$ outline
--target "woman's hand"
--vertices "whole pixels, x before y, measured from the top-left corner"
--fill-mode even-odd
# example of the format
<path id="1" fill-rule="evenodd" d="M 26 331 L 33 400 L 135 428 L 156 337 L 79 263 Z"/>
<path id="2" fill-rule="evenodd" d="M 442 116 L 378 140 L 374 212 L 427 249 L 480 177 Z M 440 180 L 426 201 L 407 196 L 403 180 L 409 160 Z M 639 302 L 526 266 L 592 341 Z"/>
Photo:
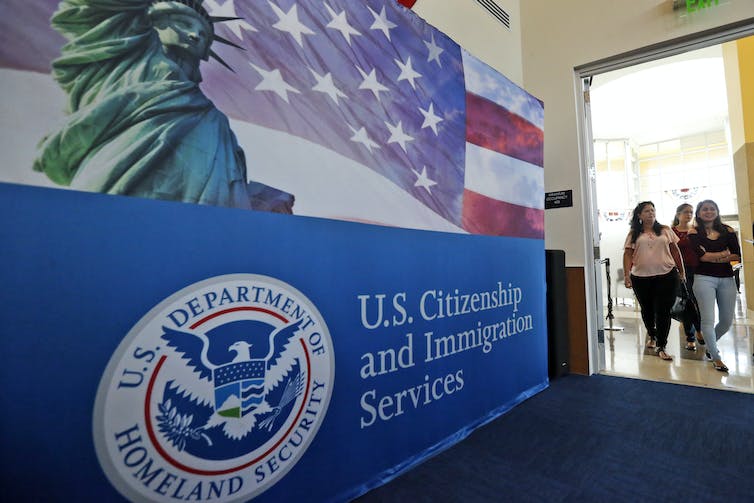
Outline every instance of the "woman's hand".
<path id="1" fill-rule="evenodd" d="M 624 276 L 624 283 L 625 287 L 631 289 L 632 287 L 632 282 L 630 276 Z"/>

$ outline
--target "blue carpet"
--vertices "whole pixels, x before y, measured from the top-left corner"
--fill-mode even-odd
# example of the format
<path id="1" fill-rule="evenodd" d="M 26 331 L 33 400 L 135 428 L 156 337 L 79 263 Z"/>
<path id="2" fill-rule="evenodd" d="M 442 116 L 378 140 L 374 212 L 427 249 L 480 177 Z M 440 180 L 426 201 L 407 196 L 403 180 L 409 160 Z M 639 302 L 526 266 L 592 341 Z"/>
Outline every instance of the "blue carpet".
<path id="1" fill-rule="evenodd" d="M 571 375 L 552 381 L 550 387 L 474 433 L 462 442 L 354 501 L 360 503 L 391 502 L 661 502 L 754 502 L 754 395 L 671 384 L 597 375 L 589 377 Z"/>

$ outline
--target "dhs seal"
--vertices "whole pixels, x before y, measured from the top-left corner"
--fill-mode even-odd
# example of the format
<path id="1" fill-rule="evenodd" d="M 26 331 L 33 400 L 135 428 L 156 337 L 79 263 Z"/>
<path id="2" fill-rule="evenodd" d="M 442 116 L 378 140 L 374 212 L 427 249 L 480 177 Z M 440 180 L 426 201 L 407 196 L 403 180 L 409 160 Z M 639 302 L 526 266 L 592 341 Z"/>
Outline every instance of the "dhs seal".
<path id="1" fill-rule="evenodd" d="M 279 280 L 259 275 L 239 274 L 214 277 L 187 287 L 157 305 L 134 326 L 113 355 L 99 385 L 95 405 L 93 431 L 98 459 L 112 484 L 128 499 L 156 501 L 195 500 L 231 501 L 248 500 L 274 485 L 297 463 L 316 434 L 326 414 L 334 381 L 334 353 L 328 329 L 316 307 L 300 292 Z"/>

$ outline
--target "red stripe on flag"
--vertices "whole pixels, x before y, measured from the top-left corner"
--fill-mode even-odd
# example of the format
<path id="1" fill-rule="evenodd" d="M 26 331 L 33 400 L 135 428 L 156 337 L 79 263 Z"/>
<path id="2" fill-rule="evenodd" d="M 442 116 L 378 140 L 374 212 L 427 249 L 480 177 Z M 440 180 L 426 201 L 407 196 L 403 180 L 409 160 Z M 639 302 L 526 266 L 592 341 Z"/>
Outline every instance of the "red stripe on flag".
<path id="1" fill-rule="evenodd" d="M 465 230 L 473 234 L 479 234 L 540 239 L 544 239 L 544 210 L 525 207 L 493 199 L 467 189 L 464 191 L 462 225 Z"/>
<path id="2" fill-rule="evenodd" d="M 416 2 L 416 0 L 398 0 L 398 4 L 399 3 L 410 9 Z"/>
<path id="3" fill-rule="evenodd" d="M 509 111 L 495 103 L 487 99 L 471 93 L 466 93 L 466 135 L 467 141 L 476 145 L 543 167 L 543 131 L 520 116 Z"/>

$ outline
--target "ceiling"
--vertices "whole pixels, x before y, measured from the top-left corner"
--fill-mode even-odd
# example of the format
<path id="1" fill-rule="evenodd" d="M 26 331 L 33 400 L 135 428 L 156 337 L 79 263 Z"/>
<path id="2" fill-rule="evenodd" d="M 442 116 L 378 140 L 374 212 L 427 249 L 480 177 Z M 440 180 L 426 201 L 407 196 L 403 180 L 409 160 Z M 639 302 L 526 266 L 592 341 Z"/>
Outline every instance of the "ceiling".
<path id="1" fill-rule="evenodd" d="M 722 49 L 719 45 L 615 71 L 594 76 L 591 88 L 592 129 L 594 139 L 629 139 L 640 145 L 726 128 L 728 113 Z"/>

